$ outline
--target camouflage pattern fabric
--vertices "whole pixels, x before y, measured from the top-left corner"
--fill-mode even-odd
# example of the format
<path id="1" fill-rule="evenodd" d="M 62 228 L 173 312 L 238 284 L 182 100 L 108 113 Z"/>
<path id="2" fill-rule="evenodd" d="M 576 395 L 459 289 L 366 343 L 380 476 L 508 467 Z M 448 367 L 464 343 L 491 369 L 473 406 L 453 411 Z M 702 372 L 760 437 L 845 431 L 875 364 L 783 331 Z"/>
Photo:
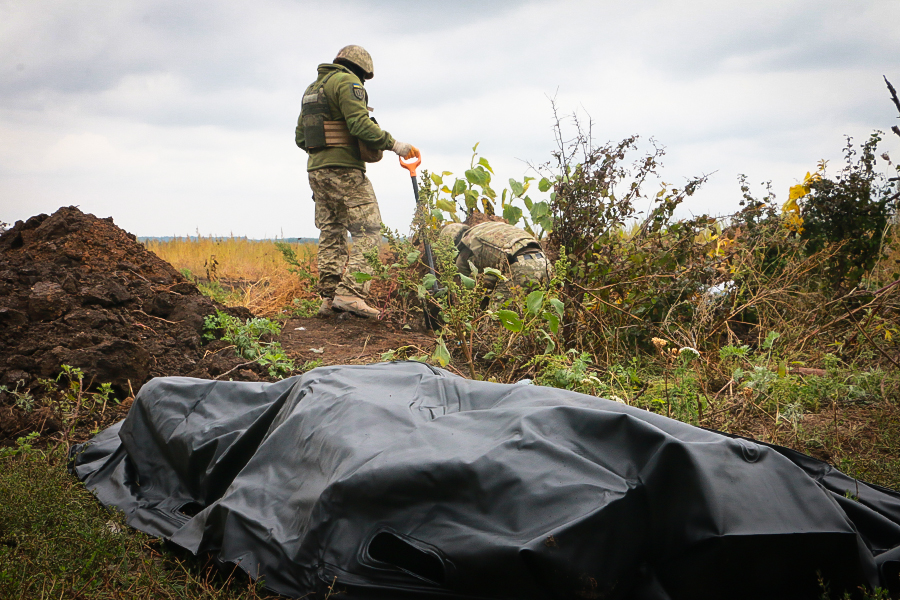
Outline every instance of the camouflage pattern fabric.
<path id="1" fill-rule="evenodd" d="M 546 259 L 541 253 L 541 246 L 537 239 L 521 229 L 506 223 L 487 221 L 470 228 L 463 235 L 458 246 L 460 251 L 456 260 L 456 265 L 459 271 L 466 275 L 470 275 L 469 260 L 480 270 L 489 267 L 495 268 L 510 277 L 510 283 L 524 287 L 546 284 L 549 276 L 549 267 Z M 493 281 L 491 276 L 486 277 L 488 285 L 497 285 L 496 291 L 501 292 L 507 286 Z"/>
<path id="2" fill-rule="evenodd" d="M 370 54 L 363 47 L 356 45 L 348 45 L 341 49 L 335 57 L 335 61 L 342 59 L 351 62 L 360 68 L 365 74 L 367 79 L 372 79 L 374 76 L 374 68 L 373 61 Z"/>
<path id="3" fill-rule="evenodd" d="M 516 261 L 510 265 L 510 278 L 513 284 L 523 287 L 528 287 L 534 285 L 544 285 L 549 281 L 550 266 L 546 258 L 542 252 L 526 252 L 516 256 Z"/>
<path id="4" fill-rule="evenodd" d="M 318 169 L 308 173 L 315 200 L 315 225 L 320 231 L 317 262 L 319 273 L 318 294 L 324 298 L 332 298 L 336 295 L 366 297 L 370 281 L 359 285 L 353 276 L 354 272 L 373 273 L 363 254 L 372 248 L 377 247 L 381 238 L 381 215 L 371 182 L 362 171 L 352 168 L 333 167 Z M 352 249 L 348 248 L 346 237 L 348 230 L 352 237 Z"/>

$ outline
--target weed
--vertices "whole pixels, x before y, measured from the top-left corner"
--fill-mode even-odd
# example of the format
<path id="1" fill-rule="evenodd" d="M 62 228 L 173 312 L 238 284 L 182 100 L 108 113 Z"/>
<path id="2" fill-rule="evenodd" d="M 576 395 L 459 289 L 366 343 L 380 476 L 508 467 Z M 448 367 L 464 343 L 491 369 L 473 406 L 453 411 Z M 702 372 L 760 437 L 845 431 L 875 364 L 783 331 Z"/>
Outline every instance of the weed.
<path id="1" fill-rule="evenodd" d="M 282 378 L 288 376 L 295 368 L 293 361 L 289 359 L 279 343 L 270 339 L 281 333 L 281 324 L 266 318 L 249 318 L 243 323 L 237 318 L 217 310 L 215 315 L 209 315 L 205 318 L 203 339 L 208 341 L 219 338 L 233 345 L 238 355 L 249 360 L 253 360 L 266 367 L 270 376 Z"/>
<path id="2" fill-rule="evenodd" d="M 541 367 L 534 382 L 539 385 L 543 385 L 582 392 L 602 396 L 609 387 L 597 377 L 596 373 L 591 370 L 591 356 L 585 352 L 580 353 L 573 349 L 562 355 L 542 355 L 535 358 L 535 363 Z"/>
<path id="3" fill-rule="evenodd" d="M 35 403 L 34 397 L 27 389 L 19 391 L 24 384 L 24 380 L 18 380 L 16 384 L 15 388 L 11 390 L 5 385 L 0 385 L 0 393 L 8 393 L 13 397 L 15 405 L 19 408 L 27 413 L 33 410 Z"/>
<path id="4" fill-rule="evenodd" d="M 315 359 L 306 361 L 300 366 L 299 371 L 304 372 L 304 373 L 313 369 L 320 367 L 323 363 L 322 359 Z"/>
<path id="5" fill-rule="evenodd" d="M 315 285 L 318 278 L 313 272 L 312 266 L 314 263 L 315 254 L 308 245 L 301 248 L 299 256 L 297 250 L 291 245 L 283 242 L 275 241 L 274 245 L 281 254 L 285 261 L 291 266 L 287 270 L 306 282 L 310 285 Z"/>
<path id="6" fill-rule="evenodd" d="M 6 458 L 22 454 L 27 454 L 33 451 L 33 447 L 32 443 L 40 436 L 39 432 L 32 432 L 24 436 L 16 439 L 16 448 L 0 448 L 0 458 Z"/>
<path id="7" fill-rule="evenodd" d="M 292 302 L 290 306 L 285 309 L 284 313 L 292 317 L 308 318 L 315 317 L 321 305 L 321 299 L 315 298 L 295 298 Z"/>

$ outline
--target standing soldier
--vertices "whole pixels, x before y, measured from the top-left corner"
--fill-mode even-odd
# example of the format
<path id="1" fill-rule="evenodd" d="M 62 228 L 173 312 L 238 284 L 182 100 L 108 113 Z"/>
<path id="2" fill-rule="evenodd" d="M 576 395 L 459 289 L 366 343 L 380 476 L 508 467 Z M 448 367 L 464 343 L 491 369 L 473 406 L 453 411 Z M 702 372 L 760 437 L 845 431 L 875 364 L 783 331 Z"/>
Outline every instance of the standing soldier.
<path id="1" fill-rule="evenodd" d="M 296 144 L 308 154 L 307 170 L 315 204 L 315 223 L 320 232 L 317 261 L 319 274 L 318 292 L 323 300 L 318 315 L 329 318 L 335 310 L 351 312 L 361 317 L 376 317 L 380 312 L 365 302 L 369 284 L 356 283 L 355 272 L 372 274 L 364 253 L 378 246 L 381 236 L 381 214 L 371 183 L 365 174 L 365 163 L 380 160 L 383 150 L 389 149 L 404 158 L 419 156 L 419 150 L 410 144 L 397 141 L 370 117 L 364 81 L 374 76 L 372 57 L 361 46 L 349 45 L 340 50 L 333 62 L 319 65 L 317 79 L 304 92 L 296 133 Z M 349 230 L 354 246 L 348 251 L 346 236 Z"/>
<path id="2" fill-rule="evenodd" d="M 459 272 L 465 275 L 471 275 L 470 262 L 481 271 L 488 267 L 494 268 L 508 275 L 512 283 L 525 288 L 546 285 L 549 279 L 549 265 L 538 240 L 524 230 L 504 222 L 487 221 L 471 227 L 460 223 L 447 224 L 441 231 L 441 236 L 451 240 L 459 251 L 456 260 L 456 265 Z M 493 287 L 498 283 L 492 275 L 486 275 L 486 284 Z M 508 292 L 502 288 L 495 290 L 504 296 Z"/>

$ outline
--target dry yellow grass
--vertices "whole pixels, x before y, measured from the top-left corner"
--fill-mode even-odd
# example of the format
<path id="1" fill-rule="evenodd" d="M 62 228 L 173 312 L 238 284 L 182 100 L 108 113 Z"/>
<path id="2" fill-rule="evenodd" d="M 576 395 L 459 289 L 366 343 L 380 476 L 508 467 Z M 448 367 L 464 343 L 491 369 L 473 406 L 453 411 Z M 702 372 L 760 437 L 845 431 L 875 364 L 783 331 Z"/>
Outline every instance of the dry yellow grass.
<path id="1" fill-rule="evenodd" d="M 193 276 L 206 281 L 218 281 L 226 290 L 230 288 L 234 292 L 223 303 L 244 306 L 256 315 L 271 316 L 290 305 L 293 299 L 314 297 L 308 281 L 288 271 L 290 267 L 272 241 L 256 241 L 238 238 L 202 238 L 196 239 L 178 238 L 168 241 L 147 241 L 144 246 L 180 271 L 187 269 Z M 316 244 L 289 244 L 295 253 L 299 262 L 315 275 Z"/>
<path id="2" fill-rule="evenodd" d="M 188 269 L 194 276 L 205 279 L 252 282 L 282 271 L 286 271 L 288 266 L 281 254 L 272 241 L 259 241 L 236 238 L 201 238 L 197 239 L 177 238 L 170 241 L 147 241 L 145 246 L 179 270 Z M 316 253 L 316 244 L 290 244 L 299 259 L 309 259 L 314 265 Z M 214 261 L 217 265 L 213 277 L 208 276 L 207 269 Z"/>

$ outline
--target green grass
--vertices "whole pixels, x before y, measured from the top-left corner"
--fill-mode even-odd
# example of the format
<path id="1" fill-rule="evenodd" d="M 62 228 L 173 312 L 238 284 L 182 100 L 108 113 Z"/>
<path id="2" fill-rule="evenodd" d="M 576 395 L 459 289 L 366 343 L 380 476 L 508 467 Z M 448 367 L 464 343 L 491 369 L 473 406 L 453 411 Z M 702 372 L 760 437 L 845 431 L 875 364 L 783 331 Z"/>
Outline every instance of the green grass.
<path id="1" fill-rule="evenodd" d="M 0 458 L 0 599 L 130 599 L 134 598 L 205 599 L 261 598 L 260 589 L 238 571 L 233 578 L 223 574 L 202 559 L 177 554 L 162 543 L 127 527 L 121 515 L 104 509 L 76 479 L 67 473 L 60 455 L 46 456 L 38 451 L 31 450 Z"/>
<path id="2" fill-rule="evenodd" d="M 825 375 L 800 376 L 775 372 L 746 375 L 740 384 L 754 383 L 752 388 L 724 384 L 731 371 L 706 372 L 695 362 L 632 360 L 598 370 L 584 355 L 571 355 L 547 362 L 538 381 L 618 400 L 692 423 L 788 446 L 830 462 L 852 477 L 900 490 L 900 374 L 876 369 L 865 371 L 853 365 L 830 365 Z M 121 515 L 104 509 L 79 481 L 66 472 L 62 453 L 39 449 L 43 440 L 32 435 L 21 438 L 17 449 L 0 449 L 0 598 L 108 599 L 117 598 L 175 598 L 224 599 L 262 597 L 261 586 L 252 583 L 239 571 L 231 576 L 214 568 L 206 557 L 195 557 L 126 527 Z M 863 598 L 887 598 L 880 591 Z M 301 371 L 316 366 L 307 362 Z"/>

